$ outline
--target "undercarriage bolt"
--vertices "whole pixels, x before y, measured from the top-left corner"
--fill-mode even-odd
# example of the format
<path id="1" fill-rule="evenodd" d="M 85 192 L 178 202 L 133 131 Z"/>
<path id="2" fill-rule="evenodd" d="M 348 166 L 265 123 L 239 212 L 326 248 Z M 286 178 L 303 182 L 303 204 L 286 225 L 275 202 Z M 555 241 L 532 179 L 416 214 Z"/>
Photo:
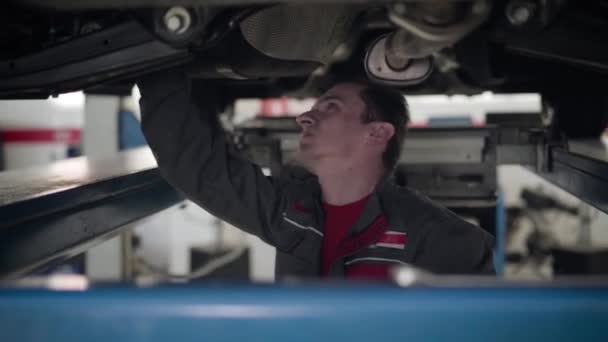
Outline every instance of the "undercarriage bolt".
<path id="1" fill-rule="evenodd" d="M 175 34 L 181 34 L 187 31 L 190 27 L 192 23 L 192 19 L 190 13 L 186 8 L 180 6 L 176 6 L 168 9 L 163 18 L 164 24 L 167 30 Z"/>
<path id="2" fill-rule="evenodd" d="M 393 5 L 393 11 L 398 14 L 400 15 L 404 15 L 407 11 L 407 6 L 403 3 L 400 2 Z"/>
<path id="3" fill-rule="evenodd" d="M 533 17 L 536 6 L 533 2 L 527 1 L 511 1 L 508 5 L 506 9 L 506 15 L 509 21 L 513 25 L 518 26 L 526 24 Z"/>

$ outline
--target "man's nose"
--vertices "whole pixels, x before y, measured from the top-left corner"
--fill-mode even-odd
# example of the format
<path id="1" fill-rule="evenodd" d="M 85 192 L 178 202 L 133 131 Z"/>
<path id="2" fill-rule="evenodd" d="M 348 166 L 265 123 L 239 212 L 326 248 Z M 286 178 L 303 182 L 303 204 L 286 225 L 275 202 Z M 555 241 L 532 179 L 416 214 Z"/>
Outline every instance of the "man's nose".
<path id="1" fill-rule="evenodd" d="M 303 113 L 296 117 L 296 122 L 303 128 L 309 127 L 310 126 L 314 124 L 314 119 L 312 116 L 310 111 Z"/>

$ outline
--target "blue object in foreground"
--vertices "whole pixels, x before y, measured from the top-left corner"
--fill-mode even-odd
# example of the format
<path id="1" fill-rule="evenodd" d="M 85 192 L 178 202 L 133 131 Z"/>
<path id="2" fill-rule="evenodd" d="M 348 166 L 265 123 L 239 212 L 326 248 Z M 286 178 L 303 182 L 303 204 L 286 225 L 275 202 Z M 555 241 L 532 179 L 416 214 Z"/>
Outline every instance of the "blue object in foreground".
<path id="1" fill-rule="evenodd" d="M 504 276 L 504 272 L 506 253 L 505 249 L 506 243 L 506 223 L 506 209 L 504 199 L 504 195 L 501 191 L 498 196 L 497 204 L 496 209 L 496 243 L 494 257 L 494 262 L 496 274 L 499 276 Z"/>
<path id="2" fill-rule="evenodd" d="M 83 292 L 56 292 L 45 290 L 0 289 L 0 341 L 85 341 L 89 342 L 126 341 L 132 342 L 141 341 L 178 342 L 193 341 L 397 341 L 608 341 L 608 288 L 405 288 L 374 286 L 248 286 L 238 287 L 208 285 L 204 287 L 181 286 L 142 289 L 128 288 L 96 288 Z"/>

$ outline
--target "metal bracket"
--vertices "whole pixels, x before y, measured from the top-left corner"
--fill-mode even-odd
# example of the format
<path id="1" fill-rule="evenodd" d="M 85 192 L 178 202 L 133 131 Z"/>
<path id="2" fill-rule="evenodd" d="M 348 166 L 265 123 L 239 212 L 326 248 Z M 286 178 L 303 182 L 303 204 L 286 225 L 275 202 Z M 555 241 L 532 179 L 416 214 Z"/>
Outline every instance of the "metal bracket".
<path id="1" fill-rule="evenodd" d="M 539 175 L 602 211 L 608 212 L 608 150 L 601 140 L 596 140 L 592 141 L 570 141 L 568 148 L 556 147 L 549 147 L 547 152 L 548 166 L 546 170 L 537 171 Z"/>

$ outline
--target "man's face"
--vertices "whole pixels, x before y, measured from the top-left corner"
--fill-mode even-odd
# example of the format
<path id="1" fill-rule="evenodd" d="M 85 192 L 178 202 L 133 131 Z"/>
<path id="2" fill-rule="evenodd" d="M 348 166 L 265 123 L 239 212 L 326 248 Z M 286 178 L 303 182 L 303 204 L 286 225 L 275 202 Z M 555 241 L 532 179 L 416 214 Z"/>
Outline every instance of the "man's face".
<path id="1" fill-rule="evenodd" d="M 311 110 L 298 116 L 296 120 L 303 130 L 301 134 L 299 149 L 301 161 L 309 166 L 322 159 L 334 158 L 341 159 L 348 158 L 365 146 L 365 137 L 368 131 L 367 125 L 362 122 L 361 117 L 366 106 L 359 94 L 363 86 L 351 83 L 342 83 L 333 87 L 319 98 Z"/>

